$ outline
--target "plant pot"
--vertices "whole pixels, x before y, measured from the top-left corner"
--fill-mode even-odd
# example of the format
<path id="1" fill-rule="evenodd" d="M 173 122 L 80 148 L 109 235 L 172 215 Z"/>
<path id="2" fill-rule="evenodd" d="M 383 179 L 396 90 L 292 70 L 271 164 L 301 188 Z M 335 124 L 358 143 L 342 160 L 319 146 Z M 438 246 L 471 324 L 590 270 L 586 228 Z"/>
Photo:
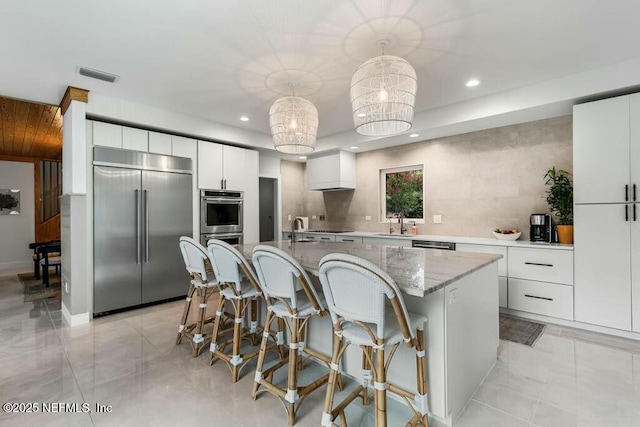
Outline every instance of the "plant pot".
<path id="1" fill-rule="evenodd" d="M 565 244 L 573 244 L 573 225 L 558 225 L 556 226 L 558 238 L 558 243 Z"/>

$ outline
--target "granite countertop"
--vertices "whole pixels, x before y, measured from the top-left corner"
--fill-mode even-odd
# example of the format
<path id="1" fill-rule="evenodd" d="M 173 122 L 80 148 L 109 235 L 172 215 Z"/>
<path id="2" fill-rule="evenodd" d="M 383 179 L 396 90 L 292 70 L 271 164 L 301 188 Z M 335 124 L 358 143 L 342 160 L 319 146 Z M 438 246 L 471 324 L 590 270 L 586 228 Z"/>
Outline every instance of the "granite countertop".
<path id="1" fill-rule="evenodd" d="M 514 241 L 500 240 L 494 237 L 476 237 L 454 236 L 431 235 L 393 234 L 376 232 L 356 231 L 351 232 L 345 232 L 336 234 L 342 236 L 351 236 L 408 240 L 423 240 L 441 242 L 450 242 L 464 244 L 471 244 L 514 247 L 541 248 L 564 250 L 573 250 L 573 245 L 568 244 L 550 243 L 539 243 L 526 240 L 518 240 Z M 295 233 L 316 233 L 313 231 L 298 231 Z M 286 230 L 283 232 L 291 232 Z"/>
<path id="2" fill-rule="evenodd" d="M 408 294 L 421 297 L 427 294 L 434 292 L 455 281 L 487 265 L 500 259 L 503 255 L 449 251 L 433 249 L 409 248 L 337 242 L 298 242 L 293 245 L 288 241 L 276 241 L 272 242 L 261 242 L 260 244 L 278 247 L 296 258 L 309 273 L 317 277 L 320 259 L 330 253 L 345 253 L 357 256 L 375 264 L 388 273 L 396 282 L 402 291 Z M 247 259 L 251 259 L 253 248 L 258 244 L 246 244 L 237 246 Z"/>

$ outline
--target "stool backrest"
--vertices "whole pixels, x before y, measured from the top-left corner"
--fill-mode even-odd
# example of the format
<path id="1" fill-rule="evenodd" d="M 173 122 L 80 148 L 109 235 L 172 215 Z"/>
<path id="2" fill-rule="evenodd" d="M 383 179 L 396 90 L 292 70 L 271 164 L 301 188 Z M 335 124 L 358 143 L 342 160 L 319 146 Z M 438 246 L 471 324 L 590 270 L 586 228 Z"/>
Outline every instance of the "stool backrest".
<path id="1" fill-rule="evenodd" d="M 186 236 L 181 236 L 179 240 L 179 244 L 186 268 L 190 275 L 199 274 L 205 284 L 208 281 L 206 263 L 208 260 L 208 255 L 206 249 L 198 241 Z"/>
<path id="2" fill-rule="evenodd" d="M 409 326 L 410 322 L 406 308 L 398 287 L 392 278 L 385 272 L 377 266 L 361 258 L 342 253 L 333 253 L 323 257 L 320 262 L 320 279 L 328 308 L 330 312 L 334 325 L 339 325 L 340 318 L 348 322 L 374 323 L 378 329 L 374 332 L 379 339 L 384 337 L 386 303 L 388 299 L 395 314 L 406 342 L 413 340 L 413 332 Z"/>
<path id="3" fill-rule="evenodd" d="M 267 305 L 272 304 L 271 298 L 279 298 L 289 300 L 288 304 L 294 309 L 298 308 L 297 297 L 297 291 L 303 290 L 314 308 L 317 312 L 325 310 L 315 290 L 309 277 L 303 267 L 299 264 L 297 260 L 281 249 L 265 245 L 258 245 L 254 248 L 252 259 L 261 285 L 264 293 L 267 298 Z"/>
<path id="4" fill-rule="evenodd" d="M 207 242 L 208 253 L 213 269 L 214 273 L 220 284 L 232 284 L 237 292 L 242 291 L 242 280 L 243 276 L 247 278 L 256 289 L 260 292 L 261 290 L 256 276 L 248 262 L 238 250 L 229 244 L 221 240 L 216 239 L 212 239 Z"/>

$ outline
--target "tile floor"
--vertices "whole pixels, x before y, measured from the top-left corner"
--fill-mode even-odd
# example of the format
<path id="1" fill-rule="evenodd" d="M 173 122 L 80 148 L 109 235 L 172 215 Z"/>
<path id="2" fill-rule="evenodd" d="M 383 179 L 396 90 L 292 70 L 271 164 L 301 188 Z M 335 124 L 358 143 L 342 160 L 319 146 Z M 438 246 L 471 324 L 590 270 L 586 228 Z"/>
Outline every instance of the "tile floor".
<path id="1" fill-rule="evenodd" d="M 264 394 L 255 401 L 250 396 L 252 377 L 249 366 L 239 383 L 231 384 L 227 367 L 220 362 L 208 367 L 205 354 L 193 360 L 188 343 L 174 346 L 176 329 L 183 302 L 175 302 L 100 318 L 87 325 L 68 328 L 62 319 L 59 302 L 23 303 L 22 288 L 14 272 L 0 272 L 0 402 L 68 402 L 111 405 L 111 413 L 0 414 L 0 425 L 155 426 L 286 426 L 285 412 L 272 395 Z M 640 342 L 609 337 L 550 325 L 534 348 L 506 342 L 500 342 L 497 363 L 456 423 L 456 427 L 517 427 L 640 426 Z M 324 394 L 322 388 L 301 405 L 297 426 L 319 426 Z M 350 426 L 373 425 L 373 418 L 365 411 L 355 407 L 348 412 Z M 391 426 L 401 425 L 406 413 L 401 405 L 391 403 Z M 433 421 L 432 427 L 442 427 Z"/>

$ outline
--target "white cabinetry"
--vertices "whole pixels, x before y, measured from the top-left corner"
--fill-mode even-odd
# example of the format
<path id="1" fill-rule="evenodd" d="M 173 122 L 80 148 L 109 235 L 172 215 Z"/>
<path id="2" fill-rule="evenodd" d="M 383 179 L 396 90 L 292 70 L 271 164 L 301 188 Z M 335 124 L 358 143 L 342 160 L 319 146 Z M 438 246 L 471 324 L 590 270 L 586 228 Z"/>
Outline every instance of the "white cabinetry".
<path id="1" fill-rule="evenodd" d="M 193 180 L 193 237 L 197 240 L 199 240 L 200 230 L 200 202 L 198 184 L 198 144 L 196 140 L 172 135 L 171 138 L 171 155 L 181 157 L 192 158 Z"/>
<path id="2" fill-rule="evenodd" d="M 468 244 L 456 244 L 456 250 L 463 252 L 485 253 L 494 254 L 499 254 L 504 257 L 498 261 L 499 289 L 499 307 L 508 307 L 508 285 L 507 254 L 507 248 L 503 246 Z"/>
<path id="3" fill-rule="evenodd" d="M 308 159 L 307 164 L 307 189 L 312 190 L 355 189 L 356 183 L 356 166 L 355 153 L 341 151 L 339 152 Z"/>
<path id="4" fill-rule="evenodd" d="M 172 153 L 172 136 L 168 134 L 161 133 L 149 131 L 149 139 L 148 143 L 149 147 L 149 152 L 158 154 L 171 155 Z"/>
<path id="5" fill-rule="evenodd" d="M 574 106 L 574 203 L 575 291 L 575 320 L 582 322 L 625 330 L 640 331 L 640 260 L 640 250 L 636 249 L 640 244 L 639 215 L 637 203 L 640 181 L 640 94 L 634 94 Z"/>
<path id="6" fill-rule="evenodd" d="M 122 126 L 113 124 L 94 121 L 93 124 L 93 145 L 98 146 L 102 146 L 116 148 L 122 148 Z"/>
<path id="7" fill-rule="evenodd" d="M 243 221 L 244 232 L 244 243 L 254 243 L 259 241 L 259 155 L 257 151 L 202 141 L 198 141 L 198 184 L 200 189 L 223 189 L 244 191 Z"/>
<path id="8" fill-rule="evenodd" d="M 398 247 L 412 247 L 412 239 L 408 238 L 396 238 L 374 237 L 363 237 L 363 244 L 376 245 L 382 245 Z"/>
<path id="9" fill-rule="evenodd" d="M 149 151 L 148 136 L 148 131 L 145 130 L 127 127 L 122 127 L 122 148 L 124 149 L 138 151 L 147 152 Z"/>
<path id="10" fill-rule="evenodd" d="M 337 243 L 338 242 L 355 243 L 362 244 L 363 242 L 363 238 L 359 236 L 350 236 L 337 234 L 335 239 Z"/>
<path id="11" fill-rule="evenodd" d="M 520 248 L 508 247 L 508 290 L 509 308 L 543 315 L 573 320 L 573 255 L 571 251 L 557 249 Z"/>

